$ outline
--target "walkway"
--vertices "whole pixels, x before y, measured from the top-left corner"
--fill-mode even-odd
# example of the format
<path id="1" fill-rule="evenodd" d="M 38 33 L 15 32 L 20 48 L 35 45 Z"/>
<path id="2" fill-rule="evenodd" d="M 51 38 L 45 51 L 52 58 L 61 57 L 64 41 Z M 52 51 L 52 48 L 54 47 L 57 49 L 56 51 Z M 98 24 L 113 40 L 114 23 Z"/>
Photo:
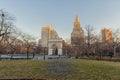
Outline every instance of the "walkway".
<path id="1" fill-rule="evenodd" d="M 59 78 L 63 78 L 61 79 L 65 78 L 73 76 L 72 75 L 72 68 L 73 70 L 72 66 L 73 67 L 71 63 L 68 61 L 64 59 L 61 60 L 59 59 L 57 60 L 51 60 L 50 63 L 49 61 L 47 65 L 48 73 L 50 76 L 58 79 Z"/>

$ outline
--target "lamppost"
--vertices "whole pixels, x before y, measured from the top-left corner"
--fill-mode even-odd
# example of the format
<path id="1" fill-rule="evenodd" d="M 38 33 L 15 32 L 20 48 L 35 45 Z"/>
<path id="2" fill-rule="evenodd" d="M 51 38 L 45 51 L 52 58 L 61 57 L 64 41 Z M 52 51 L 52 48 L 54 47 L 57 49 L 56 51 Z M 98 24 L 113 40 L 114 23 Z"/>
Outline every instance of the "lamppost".
<path id="1" fill-rule="evenodd" d="M 36 47 L 34 45 L 33 50 L 34 50 L 33 53 L 33 58 L 34 58 L 36 50 Z"/>
<path id="2" fill-rule="evenodd" d="M 43 58 L 45 61 L 45 55 L 46 47 L 44 47 L 44 54 Z"/>
<path id="3" fill-rule="evenodd" d="M 67 46 L 66 48 L 66 58 L 67 56 Z"/>
<path id="4" fill-rule="evenodd" d="M 113 48 L 114 57 L 118 56 L 117 55 L 116 50 L 117 46 L 118 46 L 116 42 L 113 42 L 113 46 L 112 44 Z"/>

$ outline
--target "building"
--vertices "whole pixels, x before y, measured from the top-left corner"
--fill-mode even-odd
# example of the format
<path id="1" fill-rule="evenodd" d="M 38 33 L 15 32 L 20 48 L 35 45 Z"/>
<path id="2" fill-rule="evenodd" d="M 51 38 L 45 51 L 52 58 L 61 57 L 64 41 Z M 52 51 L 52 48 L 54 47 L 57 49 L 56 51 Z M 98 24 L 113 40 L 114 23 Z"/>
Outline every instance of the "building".
<path id="1" fill-rule="evenodd" d="M 80 22 L 78 18 L 78 16 L 76 16 L 76 19 L 74 23 L 74 27 L 72 32 L 71 35 L 71 44 L 74 45 L 78 45 L 82 43 L 84 43 L 84 32 L 80 24 Z"/>
<path id="2" fill-rule="evenodd" d="M 102 31 L 102 42 L 104 42 L 111 43 L 113 41 L 112 36 L 112 31 L 110 29 L 104 28 Z"/>
<path id="3" fill-rule="evenodd" d="M 42 27 L 41 36 L 41 43 L 42 47 L 48 47 L 48 55 L 62 55 L 62 38 L 59 37 L 55 29 L 50 25 L 45 25 L 47 26 Z"/>
<path id="4" fill-rule="evenodd" d="M 51 26 L 53 25 L 47 25 L 43 27 L 42 26 L 41 37 L 41 45 L 44 47 L 48 47 L 48 43 L 50 39 L 59 39 L 59 37 L 57 33 L 53 27 Z"/>

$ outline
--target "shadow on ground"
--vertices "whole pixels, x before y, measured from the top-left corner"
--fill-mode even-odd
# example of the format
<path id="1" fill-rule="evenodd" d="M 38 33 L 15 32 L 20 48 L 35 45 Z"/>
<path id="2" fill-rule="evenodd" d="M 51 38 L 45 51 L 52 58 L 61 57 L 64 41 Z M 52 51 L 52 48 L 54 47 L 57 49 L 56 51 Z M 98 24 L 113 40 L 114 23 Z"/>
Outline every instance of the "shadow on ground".
<path id="1" fill-rule="evenodd" d="M 46 67 L 47 71 L 47 76 L 48 74 L 51 78 L 56 79 L 68 79 L 69 77 L 69 80 L 71 76 L 72 78 L 73 66 L 68 60 L 64 59 L 60 60 L 60 59 L 56 60 L 52 60 L 48 62 L 46 66 L 47 68 Z"/>

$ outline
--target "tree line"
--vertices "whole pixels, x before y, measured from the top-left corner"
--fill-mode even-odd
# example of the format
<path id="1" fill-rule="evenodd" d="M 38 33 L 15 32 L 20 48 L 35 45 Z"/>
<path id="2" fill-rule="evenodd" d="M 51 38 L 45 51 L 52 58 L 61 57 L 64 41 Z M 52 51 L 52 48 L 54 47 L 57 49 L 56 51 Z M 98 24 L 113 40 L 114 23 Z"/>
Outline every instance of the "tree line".
<path id="1" fill-rule="evenodd" d="M 102 35 L 101 33 L 97 34 L 95 28 L 93 26 L 89 25 L 88 24 L 85 28 L 85 34 L 86 32 L 85 37 L 85 42 L 81 42 L 81 40 L 79 37 L 77 40 L 76 46 L 68 45 L 69 44 L 64 44 L 63 49 L 63 53 L 67 54 L 69 56 L 84 57 L 91 58 L 89 57 L 94 58 L 96 58 L 94 57 L 101 59 L 103 57 L 111 57 L 109 58 L 116 57 L 120 57 L 120 30 L 118 29 L 112 30 L 112 42 L 102 42 Z"/>
<path id="2" fill-rule="evenodd" d="M 37 45 L 37 42 L 34 36 L 28 34 L 21 31 L 14 25 L 15 21 L 15 17 L 11 16 L 9 13 L 4 10 L 0 10 L 0 57 L 2 53 L 3 54 L 11 54 L 11 58 L 12 58 L 14 54 L 26 54 L 27 56 L 27 58 L 29 58 L 29 54 L 40 53 L 42 51 L 44 50 L 41 48 L 41 45 Z"/>
<path id="3" fill-rule="evenodd" d="M 9 13 L 4 10 L 0 10 L 0 57 L 1 59 L 1 54 L 11 54 L 11 58 L 12 58 L 14 54 L 26 54 L 27 56 L 27 58 L 29 58 L 29 54 L 33 54 L 33 58 L 35 55 L 36 54 L 42 54 L 40 55 L 46 54 L 48 53 L 48 49 L 45 49 L 45 48 L 41 46 L 41 44 L 36 41 L 35 37 L 26 33 L 25 33 L 21 31 L 14 25 L 15 21 L 15 17 L 11 16 Z M 102 42 L 101 39 L 102 35 L 100 34 L 96 34 L 95 31 L 94 27 L 90 25 L 87 25 L 85 28 L 86 33 L 85 36 L 85 42 L 81 43 L 81 40 L 79 39 L 77 39 L 77 46 L 72 47 L 74 46 L 69 45 L 63 41 L 63 54 L 68 56 L 72 56 L 81 57 L 88 56 L 86 57 L 96 56 L 100 58 L 103 56 L 107 56 L 114 57 L 112 56 L 116 57 L 120 55 L 120 30 L 118 29 L 114 30 L 112 35 L 113 39 L 113 41 L 112 43 Z"/>

